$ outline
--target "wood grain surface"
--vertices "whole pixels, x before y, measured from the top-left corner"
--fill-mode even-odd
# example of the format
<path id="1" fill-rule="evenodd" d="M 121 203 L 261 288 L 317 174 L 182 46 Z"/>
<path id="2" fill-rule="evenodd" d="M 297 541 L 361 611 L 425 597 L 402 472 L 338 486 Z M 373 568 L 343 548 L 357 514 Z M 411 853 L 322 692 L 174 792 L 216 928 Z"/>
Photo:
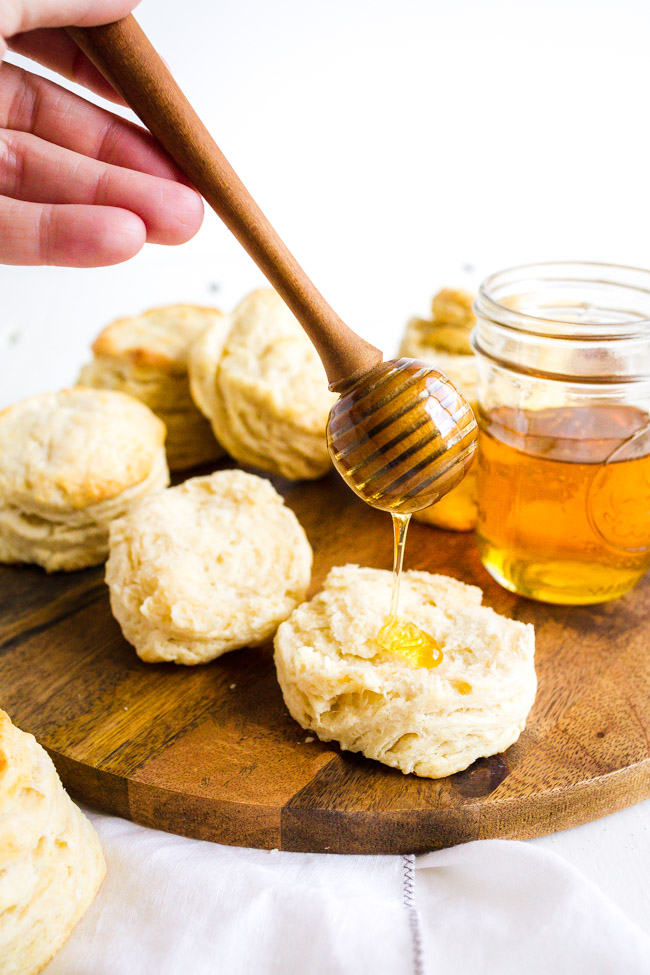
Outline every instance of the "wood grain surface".
<path id="1" fill-rule="evenodd" d="M 515 597 L 493 582 L 480 565 L 473 537 L 412 524 L 407 545 L 406 567 L 444 572 L 485 589 L 485 603 L 501 613 L 536 625 L 539 690 L 527 727 L 518 742 L 501 755 L 477 761 L 465 771 L 441 780 L 418 779 L 314 740 L 288 716 L 274 674 L 271 646 L 238 650 L 207 665 L 192 668 L 141 663 L 111 616 L 102 568 L 50 577 L 35 567 L 0 567 L 0 704 L 20 728 L 33 733 L 48 750 L 72 795 L 102 809 L 153 827 L 228 844 L 306 851 L 385 853 L 422 851 L 484 837 L 528 838 L 589 821 L 650 796 L 650 579 L 621 600 L 593 607 L 551 607 Z M 390 517 L 365 505 L 333 474 L 317 482 L 297 484 L 273 480 L 305 527 L 315 552 L 312 592 L 317 591 L 331 565 L 352 562 L 388 569 L 393 559 Z"/>

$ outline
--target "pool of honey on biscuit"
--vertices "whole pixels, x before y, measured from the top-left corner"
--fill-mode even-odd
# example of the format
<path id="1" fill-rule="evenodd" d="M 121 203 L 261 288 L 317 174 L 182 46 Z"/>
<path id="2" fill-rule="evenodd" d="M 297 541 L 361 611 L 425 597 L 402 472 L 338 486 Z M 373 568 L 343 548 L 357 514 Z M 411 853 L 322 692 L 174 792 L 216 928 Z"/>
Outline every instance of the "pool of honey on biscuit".
<path id="1" fill-rule="evenodd" d="M 377 634 L 376 641 L 379 647 L 388 654 L 401 658 L 412 667 L 422 667 L 431 669 L 438 666 L 442 662 L 443 656 L 442 648 L 436 639 L 411 621 L 401 617 L 389 615 Z"/>
<path id="2" fill-rule="evenodd" d="M 376 635 L 375 641 L 380 650 L 389 655 L 399 658 L 412 667 L 436 668 L 442 661 L 444 653 L 439 643 L 432 635 L 423 630 L 412 621 L 398 615 L 400 586 L 406 537 L 411 515 L 392 512 L 392 518 L 394 533 L 394 563 L 390 606 L 388 614 Z"/>

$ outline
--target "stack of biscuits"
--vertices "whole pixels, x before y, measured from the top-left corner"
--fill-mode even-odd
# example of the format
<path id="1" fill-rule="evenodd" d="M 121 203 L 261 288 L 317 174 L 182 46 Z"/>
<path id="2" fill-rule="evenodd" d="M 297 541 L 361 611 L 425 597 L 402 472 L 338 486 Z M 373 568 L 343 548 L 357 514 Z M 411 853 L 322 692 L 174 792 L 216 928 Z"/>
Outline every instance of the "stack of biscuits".
<path id="1" fill-rule="evenodd" d="M 107 326 L 99 335 L 92 346 L 93 360 L 81 369 L 79 385 L 121 391 L 142 401 L 163 421 L 167 429 L 166 449 L 169 469 L 182 470 L 214 461 L 223 455 L 223 449 L 217 441 L 208 422 L 194 403 L 190 393 L 188 371 L 188 357 L 190 346 L 207 327 L 224 328 L 225 317 L 218 309 L 190 305 L 175 305 L 152 309 L 138 316 L 120 318 Z"/>
<path id="2" fill-rule="evenodd" d="M 35 975 L 62 945 L 93 900 L 105 874 L 105 864 L 98 838 L 92 826 L 72 802 L 64 790 L 49 756 L 33 737 L 17 729 L 4 712 L 0 711 L 0 969 L 4 975 Z"/>
<path id="3" fill-rule="evenodd" d="M 74 388 L 55 393 L 39 394 L 0 412 L 0 563 L 31 562 L 51 571 L 79 569 L 101 563 L 107 556 L 109 525 L 139 499 L 168 485 L 169 477 L 164 448 L 165 425 L 141 402 L 118 392 Z"/>
<path id="4" fill-rule="evenodd" d="M 141 400 L 166 423 L 168 464 L 171 470 L 181 470 L 215 461 L 227 451 L 239 463 L 291 479 L 320 478 L 331 467 L 326 442 L 327 417 L 336 397 L 329 391 L 325 370 L 301 326 L 276 292 L 268 288 L 255 290 L 227 316 L 215 309 L 184 305 L 156 308 L 137 316 L 118 319 L 103 330 L 93 344 L 93 360 L 81 369 L 79 385 L 118 390 Z"/>
<path id="5" fill-rule="evenodd" d="M 472 309 L 473 295 L 461 290 L 443 289 L 433 297 L 431 319 L 414 318 L 409 321 L 400 347 L 400 355 L 426 361 L 446 375 L 467 400 L 476 414 L 478 409 L 477 398 L 477 385 L 478 381 L 476 359 L 472 351 L 469 337 L 476 321 Z M 415 514 L 415 520 L 452 530 L 465 531 L 473 529 L 477 521 L 477 470 L 476 461 L 460 484 L 434 505 Z"/>

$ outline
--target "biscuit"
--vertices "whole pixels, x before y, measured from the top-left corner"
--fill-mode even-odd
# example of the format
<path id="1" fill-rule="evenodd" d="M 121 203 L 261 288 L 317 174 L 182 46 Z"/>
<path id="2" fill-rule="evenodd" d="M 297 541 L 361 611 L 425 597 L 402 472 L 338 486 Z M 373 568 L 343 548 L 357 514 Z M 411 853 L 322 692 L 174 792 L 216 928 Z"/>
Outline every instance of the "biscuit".
<path id="1" fill-rule="evenodd" d="M 478 375 L 476 361 L 469 342 L 470 333 L 475 323 L 472 307 L 473 296 L 466 291 L 443 289 L 432 298 L 432 320 L 416 318 L 409 320 L 400 348 L 400 355 L 424 360 L 445 374 L 468 401 L 475 413 L 478 409 L 477 396 Z M 414 514 L 415 520 L 444 528 L 461 531 L 473 529 L 476 525 L 478 513 L 477 486 L 477 467 L 476 460 L 461 483 L 434 505 Z"/>
<path id="2" fill-rule="evenodd" d="M 103 562 L 108 552 L 108 526 L 112 520 L 124 514 L 132 503 L 151 492 L 165 487 L 169 479 L 164 450 L 165 425 L 145 406 L 133 398 L 117 392 L 77 388 L 33 396 L 0 412 L 0 563 L 34 562 L 49 571 L 78 569 Z"/>
<path id="3" fill-rule="evenodd" d="M 4 712 L 0 710 L 0 954 L 2 975 L 36 975 L 64 943 L 75 925 L 93 901 L 105 873 L 104 859 L 95 830 L 70 799 L 63 788 L 50 758 L 34 738 L 15 727 Z"/>
<path id="4" fill-rule="evenodd" d="M 326 374 L 315 350 L 301 327 L 277 293 L 271 289 L 259 289 L 243 300 L 231 315 L 229 332 L 224 336 L 220 323 L 202 334 L 191 349 L 189 366 L 191 389 L 196 403 L 210 420 L 216 437 L 239 463 L 293 479 L 318 478 L 330 468 L 326 439 L 326 426 L 329 412 L 337 397 L 329 391 Z"/>
<path id="5" fill-rule="evenodd" d="M 223 447 L 216 441 L 209 423 L 196 406 L 190 394 L 188 371 L 188 355 L 190 346 L 207 327 L 219 328 L 226 319 L 218 309 L 188 305 L 176 305 L 152 309 L 141 315 L 118 319 L 106 327 L 93 343 L 93 360 L 81 370 L 79 385 L 121 391 L 139 399 L 163 420 L 167 428 L 166 452 L 170 469 L 179 470 L 214 461 L 224 455 Z"/>
<path id="6" fill-rule="evenodd" d="M 414 513 L 413 518 L 420 523 L 432 525 L 439 528 L 454 531 L 471 531 L 476 527 L 478 519 L 478 464 L 475 456 L 471 466 L 459 484 L 433 505 Z"/>
<path id="7" fill-rule="evenodd" d="M 304 597 L 310 581 L 312 550 L 295 515 L 267 480 L 239 470 L 226 470 L 190 480 L 139 503 L 128 515 L 111 526 L 110 553 L 106 568 L 112 610 L 126 639 L 133 644 L 139 656 L 147 662 L 170 661 L 185 664 L 205 663 L 232 649 L 264 643 Z"/>
<path id="8" fill-rule="evenodd" d="M 404 572 L 401 585 L 400 617 L 410 620 L 436 639 L 444 651 L 442 662 L 433 669 L 411 666 L 404 658 L 381 650 L 375 639 L 389 612 L 392 577 L 391 572 L 350 565 L 331 569 L 322 591 L 309 602 L 298 607 L 277 631 L 274 644 L 277 675 L 287 707 L 296 721 L 324 741 L 337 740 L 343 749 L 356 751 L 405 772 L 434 778 L 460 771 L 478 758 L 501 752 L 519 737 L 535 697 L 534 632 L 532 625 L 510 620 L 481 605 L 481 590 L 444 576 L 415 571 Z"/>
<path id="9" fill-rule="evenodd" d="M 446 374 L 470 402 L 476 401 L 477 374 L 476 363 L 470 343 L 470 335 L 476 321 L 472 309 L 473 295 L 461 290 L 443 289 L 432 298 L 432 319 L 413 318 L 407 324 L 400 348 L 400 355 L 427 361 Z"/>

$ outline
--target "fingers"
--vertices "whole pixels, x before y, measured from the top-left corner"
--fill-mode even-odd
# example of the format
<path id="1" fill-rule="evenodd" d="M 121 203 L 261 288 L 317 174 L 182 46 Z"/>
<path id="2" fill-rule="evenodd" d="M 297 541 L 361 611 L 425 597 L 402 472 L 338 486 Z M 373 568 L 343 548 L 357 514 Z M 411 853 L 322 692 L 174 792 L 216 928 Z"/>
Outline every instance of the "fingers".
<path id="1" fill-rule="evenodd" d="M 31 133 L 47 141 L 108 163 L 171 179 L 182 179 L 180 172 L 147 131 L 88 102 L 54 83 L 9 64 L 1 64 L 0 69 L 0 127 Z"/>
<path id="2" fill-rule="evenodd" d="M 180 173 L 147 132 L 45 80 L 7 64 L 0 66 L 0 130 L 0 179 L 0 262 L 24 264 L 57 264 L 82 267 L 115 264 L 136 254 L 145 241 L 172 244 L 186 242 L 200 227 L 204 208 L 197 192 L 178 182 Z"/>
<path id="3" fill-rule="evenodd" d="M 88 26 L 109 23 L 125 16 L 137 5 L 138 0 L 24 0 L 18 3 L 0 3 L 0 37 L 8 38 L 22 32 L 42 27 L 61 27 L 69 25 Z"/>
<path id="4" fill-rule="evenodd" d="M 127 260 L 137 254 L 146 240 L 146 228 L 141 219 L 130 211 L 109 207 L 74 205 L 46 205 L 15 200 L 0 196 L 0 261 L 5 264 L 26 265 L 51 265 L 77 267 L 93 267 L 113 265 Z"/>
<path id="5" fill-rule="evenodd" d="M 104 163 L 46 142 L 30 134 L 5 130 L 0 132 L 0 194 L 29 202 L 56 204 L 78 204 L 113 207 L 130 211 L 139 217 L 146 229 L 146 237 L 149 242 L 165 244 L 178 244 L 189 240 L 198 230 L 202 222 L 203 210 L 201 199 L 193 189 L 179 183 Z"/>
<path id="6" fill-rule="evenodd" d="M 124 104 L 121 98 L 98 70 L 63 29 L 38 29 L 16 35 L 9 40 L 9 49 L 56 71 L 60 75 L 91 90 L 106 99 L 119 103 Z"/>

